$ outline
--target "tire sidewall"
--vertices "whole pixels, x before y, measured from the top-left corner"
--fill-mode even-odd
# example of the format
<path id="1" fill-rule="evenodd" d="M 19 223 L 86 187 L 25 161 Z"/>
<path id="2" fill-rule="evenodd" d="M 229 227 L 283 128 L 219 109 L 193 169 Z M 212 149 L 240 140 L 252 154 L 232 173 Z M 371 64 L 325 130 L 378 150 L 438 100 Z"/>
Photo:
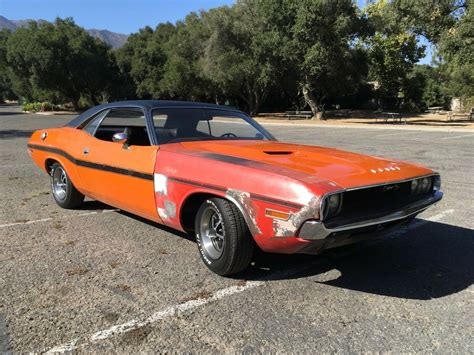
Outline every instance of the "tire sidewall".
<path id="1" fill-rule="evenodd" d="M 196 226 L 195 224 L 197 246 L 202 259 L 207 266 L 213 271 L 219 274 L 224 272 L 228 264 L 231 252 L 231 243 L 234 242 L 232 236 L 233 231 L 230 228 L 230 222 L 228 217 L 222 210 L 220 206 L 219 199 L 210 199 L 205 201 L 198 211 L 196 218 Z M 223 251 L 221 255 L 218 259 L 213 259 L 208 256 L 202 246 L 202 242 L 200 234 L 200 222 L 203 214 L 207 208 L 213 208 L 217 214 L 221 217 L 224 223 L 224 234 Z"/>
<path id="2" fill-rule="evenodd" d="M 71 199 L 72 189 L 72 184 L 66 170 L 62 165 L 58 163 L 54 163 L 52 166 L 50 174 L 52 195 L 55 201 L 58 205 L 64 208 L 69 205 Z M 67 182 L 66 183 L 66 195 L 64 199 L 62 200 L 58 198 L 54 192 L 54 186 L 53 177 L 55 172 L 58 168 L 62 169 L 66 175 Z"/>

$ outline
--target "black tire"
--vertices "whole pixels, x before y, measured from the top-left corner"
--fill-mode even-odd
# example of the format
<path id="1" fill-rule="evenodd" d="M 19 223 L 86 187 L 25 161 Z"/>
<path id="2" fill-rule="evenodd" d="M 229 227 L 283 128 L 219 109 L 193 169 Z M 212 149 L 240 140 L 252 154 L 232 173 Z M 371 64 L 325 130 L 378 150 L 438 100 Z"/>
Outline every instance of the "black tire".
<path id="1" fill-rule="evenodd" d="M 51 167 L 50 173 L 51 179 L 51 183 L 52 193 L 53 197 L 58 205 L 63 208 L 68 209 L 72 209 L 76 208 L 82 204 L 84 200 L 84 195 L 79 192 L 72 183 L 63 166 L 56 162 Z M 58 179 L 61 175 L 64 179 L 60 182 L 65 185 L 63 190 L 62 187 L 58 185 Z"/>
<path id="2" fill-rule="evenodd" d="M 195 224 L 196 238 L 199 251 L 204 262 L 208 268 L 217 274 L 224 276 L 235 274 L 245 270 L 251 262 L 254 248 L 254 242 L 243 216 L 235 205 L 229 201 L 221 198 L 212 198 L 205 201 L 199 209 L 195 219 Z M 219 218 L 224 229 L 219 232 L 224 236 L 222 243 L 216 243 L 222 248 L 217 248 L 209 247 L 209 242 L 216 239 L 209 236 L 210 232 L 206 234 L 206 224 L 209 217 L 210 221 L 214 218 Z M 218 249 L 221 249 L 218 256 Z M 218 237 L 217 241 L 221 241 Z"/>

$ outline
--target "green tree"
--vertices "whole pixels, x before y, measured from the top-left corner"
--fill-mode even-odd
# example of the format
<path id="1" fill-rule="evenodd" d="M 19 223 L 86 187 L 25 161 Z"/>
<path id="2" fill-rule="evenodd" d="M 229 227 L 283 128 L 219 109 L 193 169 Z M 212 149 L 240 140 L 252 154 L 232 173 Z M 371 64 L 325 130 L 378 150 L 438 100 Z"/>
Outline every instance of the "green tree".
<path id="1" fill-rule="evenodd" d="M 369 46 L 368 50 L 370 62 L 369 76 L 371 80 L 378 82 L 379 86 L 378 92 L 381 97 L 395 97 L 403 93 L 402 90 L 408 76 L 416 62 L 424 56 L 424 47 L 418 45 L 417 40 L 415 35 L 404 32 L 396 34 L 386 34 L 377 32 L 368 40 Z"/>
<path id="2" fill-rule="evenodd" d="M 425 47 L 418 44 L 418 39 L 416 34 L 407 30 L 397 18 L 398 14 L 394 8 L 395 4 L 385 0 L 379 0 L 369 4 L 364 10 L 368 19 L 369 26 L 373 32 L 366 40 L 367 49 L 369 58 L 369 79 L 378 83 L 377 95 L 381 98 L 394 97 L 405 97 L 407 96 L 416 97 L 417 87 L 410 87 L 410 84 L 417 85 L 416 81 L 409 78 L 414 66 L 424 55 Z"/>
<path id="3" fill-rule="evenodd" d="M 353 92 L 359 85 L 366 72 L 366 67 L 363 52 L 357 45 L 356 38 L 364 29 L 364 21 L 358 14 L 356 5 L 348 0 L 337 0 L 333 1 L 319 0 L 303 0 L 299 1 L 285 0 L 280 1 L 272 0 L 259 0 L 252 2 L 255 8 L 255 12 L 261 16 L 264 29 L 274 35 L 273 48 L 268 48 L 280 61 L 279 66 L 279 73 L 285 73 L 284 78 L 290 78 L 295 81 L 304 98 L 306 103 L 311 109 L 315 118 L 321 118 L 325 96 L 333 94 L 341 94 Z"/>
<path id="4" fill-rule="evenodd" d="M 5 29 L 0 31 L 0 102 L 6 99 L 11 99 L 16 98 L 12 90 L 12 84 L 10 78 L 8 74 L 7 55 L 6 56 L 7 50 L 7 41 L 10 35 L 10 31 Z"/>
<path id="5" fill-rule="evenodd" d="M 132 81 L 137 96 L 141 98 L 158 98 L 162 97 L 164 93 L 161 84 L 164 74 L 164 67 L 167 60 L 165 49 L 166 44 L 176 31 L 175 25 L 168 23 L 158 25 L 154 32 L 149 26 L 139 30 L 139 32 L 130 36 L 124 46 L 116 51 L 117 62 L 121 72 L 127 79 Z"/>
<path id="6" fill-rule="evenodd" d="M 86 97 L 95 103 L 104 97 L 108 97 L 109 84 L 115 75 L 113 62 L 110 53 L 110 47 L 89 35 L 85 30 L 78 26 L 70 19 L 57 19 L 53 24 L 47 23 L 38 24 L 32 21 L 28 28 L 20 28 L 9 37 L 7 45 L 7 61 L 10 69 L 14 93 L 31 100 L 48 100 L 54 102 L 70 102 L 76 110 L 79 106 L 79 100 L 81 96 Z"/>
<path id="7" fill-rule="evenodd" d="M 205 50 L 201 62 L 204 74 L 210 79 L 222 94 L 227 97 L 234 97 L 243 102 L 249 113 L 255 114 L 264 100 L 267 98 L 270 88 L 275 85 L 278 75 L 277 61 L 272 51 L 275 41 L 275 34 L 265 30 L 264 22 L 256 13 L 252 4 L 247 2 L 239 2 L 231 8 L 223 7 L 211 10 L 203 15 L 204 23 L 209 34 L 205 44 Z"/>
<path id="8" fill-rule="evenodd" d="M 193 12 L 186 16 L 185 21 L 179 21 L 176 25 L 176 32 L 165 45 L 165 52 L 167 56 L 167 60 L 164 67 L 164 72 L 163 79 L 160 86 L 163 92 L 165 92 L 173 99 L 180 99 L 196 101 L 199 100 L 208 100 L 215 97 L 215 89 L 213 85 L 203 72 L 199 62 L 204 55 L 205 42 L 208 37 L 208 33 L 203 23 L 202 15 Z"/>
<path id="9" fill-rule="evenodd" d="M 450 94 L 457 97 L 465 98 L 474 96 L 474 0 L 465 2 L 464 12 L 459 17 L 455 24 L 441 35 L 439 41 L 439 53 L 441 57 L 441 68 L 443 68 L 447 76 L 446 91 Z"/>
<path id="10" fill-rule="evenodd" d="M 394 0 L 390 8 L 394 21 L 407 30 L 426 37 L 432 42 L 435 47 L 437 56 L 437 65 L 443 75 L 438 83 L 442 91 L 450 95 L 463 98 L 474 96 L 474 29 L 473 0 L 421 0 L 417 1 L 401 0 Z"/>
<path id="11" fill-rule="evenodd" d="M 457 22 L 459 18 L 465 11 L 470 0 L 418 0 L 414 1 L 410 0 L 393 0 L 390 7 L 385 7 L 387 17 L 391 18 L 390 23 L 397 27 L 401 26 L 427 38 L 432 43 L 438 43 L 444 35 L 446 31 L 453 27 Z"/>

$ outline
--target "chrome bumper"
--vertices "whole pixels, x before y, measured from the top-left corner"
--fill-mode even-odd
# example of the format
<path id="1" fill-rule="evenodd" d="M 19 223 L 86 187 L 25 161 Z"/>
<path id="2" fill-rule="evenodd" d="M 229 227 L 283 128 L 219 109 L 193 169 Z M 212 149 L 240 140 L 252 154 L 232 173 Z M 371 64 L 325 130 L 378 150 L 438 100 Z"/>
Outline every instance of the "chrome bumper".
<path id="1" fill-rule="evenodd" d="M 298 235 L 301 238 L 307 240 L 323 240 L 333 233 L 354 230 L 360 228 L 369 227 L 404 219 L 408 217 L 416 215 L 442 199 L 444 193 L 437 191 L 427 198 L 407 206 L 402 210 L 391 213 L 382 217 L 371 219 L 343 225 L 332 228 L 327 228 L 324 224 L 324 222 L 318 221 L 306 221 L 302 226 Z"/>

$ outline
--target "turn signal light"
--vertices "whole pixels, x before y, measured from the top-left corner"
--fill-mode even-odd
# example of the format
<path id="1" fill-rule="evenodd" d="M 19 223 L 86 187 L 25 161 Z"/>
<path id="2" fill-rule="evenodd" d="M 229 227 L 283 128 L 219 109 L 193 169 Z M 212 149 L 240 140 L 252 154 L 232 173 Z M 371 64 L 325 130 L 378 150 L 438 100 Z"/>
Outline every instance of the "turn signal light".
<path id="1" fill-rule="evenodd" d="M 265 215 L 268 217 L 283 220 L 288 220 L 290 215 L 289 214 L 289 213 L 284 212 L 270 209 L 266 209 L 265 211 Z"/>

